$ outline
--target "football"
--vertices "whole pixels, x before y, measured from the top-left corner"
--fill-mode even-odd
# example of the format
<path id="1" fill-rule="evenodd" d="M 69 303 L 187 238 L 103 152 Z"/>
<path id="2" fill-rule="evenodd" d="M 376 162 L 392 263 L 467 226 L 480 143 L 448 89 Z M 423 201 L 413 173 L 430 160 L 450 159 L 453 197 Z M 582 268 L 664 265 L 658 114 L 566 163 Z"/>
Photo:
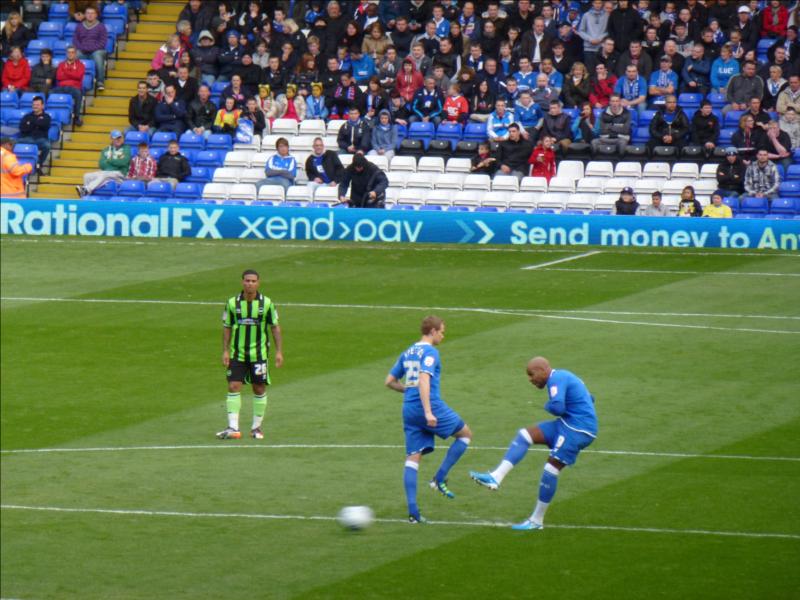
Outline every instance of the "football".
<path id="1" fill-rule="evenodd" d="M 361 530 L 369 526 L 374 521 L 374 514 L 371 508 L 364 506 L 348 506 L 341 509 L 338 515 L 337 519 L 341 526 L 350 530 Z"/>

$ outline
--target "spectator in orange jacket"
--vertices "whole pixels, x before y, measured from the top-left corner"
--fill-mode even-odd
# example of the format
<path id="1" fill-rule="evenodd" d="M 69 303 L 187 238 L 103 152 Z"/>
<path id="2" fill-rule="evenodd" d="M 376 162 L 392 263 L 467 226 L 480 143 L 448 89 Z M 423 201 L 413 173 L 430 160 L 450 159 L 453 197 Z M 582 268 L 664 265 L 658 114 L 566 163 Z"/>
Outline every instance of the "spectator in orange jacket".
<path id="1" fill-rule="evenodd" d="M 22 54 L 20 47 L 12 47 L 10 55 L 10 59 L 6 62 L 2 71 L 2 87 L 4 91 L 14 91 L 21 95 L 29 87 L 31 76 L 31 69 L 28 61 Z"/>
<path id="2" fill-rule="evenodd" d="M 0 170 L 0 196 L 7 198 L 26 198 L 25 185 L 23 177 L 28 174 L 33 170 L 33 165 L 29 163 L 19 163 L 17 158 L 13 151 L 14 141 L 10 138 L 3 138 L 0 142 L 0 159 L 2 167 Z"/>
<path id="3" fill-rule="evenodd" d="M 412 101 L 416 93 L 423 85 L 424 81 L 423 76 L 419 73 L 413 60 L 408 56 L 403 62 L 402 68 L 396 79 L 396 88 L 400 94 L 405 100 L 408 103 Z"/>
<path id="4" fill-rule="evenodd" d="M 539 140 L 530 157 L 528 162 L 532 165 L 531 170 L 531 176 L 538 177 L 544 177 L 549 182 L 552 177 L 556 175 L 556 169 L 555 154 L 553 147 L 556 141 L 554 137 L 549 135 L 545 135 Z"/>
<path id="5" fill-rule="evenodd" d="M 56 73 L 56 87 L 50 90 L 50 93 L 62 93 L 71 95 L 73 99 L 73 123 L 78 126 L 82 126 L 82 122 L 80 118 L 82 97 L 83 97 L 82 88 L 85 71 L 85 66 L 77 57 L 77 49 L 73 46 L 69 46 L 66 51 L 67 58 L 59 64 Z"/>
<path id="6" fill-rule="evenodd" d="M 469 115 L 469 106 L 467 101 L 460 92 L 460 86 L 455 83 L 448 86 L 448 95 L 444 103 L 443 108 L 446 121 L 451 122 L 465 123 L 468 119 Z"/>

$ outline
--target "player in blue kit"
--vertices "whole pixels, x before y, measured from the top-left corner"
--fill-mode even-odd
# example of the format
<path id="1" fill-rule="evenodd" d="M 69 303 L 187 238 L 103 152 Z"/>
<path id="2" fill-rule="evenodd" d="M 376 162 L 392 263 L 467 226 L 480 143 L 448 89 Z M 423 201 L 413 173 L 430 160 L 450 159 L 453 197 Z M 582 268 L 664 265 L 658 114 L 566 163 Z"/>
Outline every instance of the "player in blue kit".
<path id="1" fill-rule="evenodd" d="M 580 451 L 591 444 L 596 437 L 598 429 L 593 397 L 582 380 L 569 371 L 552 369 L 546 358 L 534 357 L 527 365 L 528 380 L 539 389 L 547 388 L 549 399 L 544 408 L 558 419 L 540 423 L 536 426 L 520 429 L 501 462 L 495 470 L 485 473 L 470 471 L 470 477 L 483 486 L 496 491 L 505 477 L 517 463 L 523 459 L 531 444 L 545 444 L 551 449 L 550 456 L 544 468 L 540 483 L 538 500 L 534 511 L 529 518 L 511 528 L 518 530 L 542 529 L 545 513 L 555 494 L 560 471 L 566 466 L 574 464 Z"/>
<path id="2" fill-rule="evenodd" d="M 443 401 L 440 395 L 441 366 L 439 353 L 436 348 L 444 339 L 445 325 L 441 317 L 429 316 L 422 321 L 421 327 L 422 339 L 402 353 L 386 378 L 385 386 L 404 394 L 403 416 L 406 450 L 406 458 L 403 478 L 408 507 L 409 523 L 422 523 L 426 521 L 420 514 L 417 502 L 417 478 L 421 456 L 434 451 L 435 435 L 445 439 L 453 435 L 456 439 L 448 450 L 439 469 L 430 483 L 430 487 L 448 498 L 455 498 L 447 486 L 447 476 L 450 470 L 465 452 L 471 441 L 471 431 L 458 414 Z"/>

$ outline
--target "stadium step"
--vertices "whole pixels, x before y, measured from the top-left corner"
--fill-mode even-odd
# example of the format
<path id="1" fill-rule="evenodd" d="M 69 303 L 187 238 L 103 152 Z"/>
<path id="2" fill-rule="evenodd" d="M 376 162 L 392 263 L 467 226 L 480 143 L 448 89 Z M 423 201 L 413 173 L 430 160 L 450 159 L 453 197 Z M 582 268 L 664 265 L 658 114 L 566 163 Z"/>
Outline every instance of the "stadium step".
<path id="1" fill-rule="evenodd" d="M 47 183 L 39 184 L 35 190 L 30 193 L 30 198 L 51 198 L 76 199 L 78 196 L 75 186 L 81 182 L 77 182 L 75 185 L 57 184 L 51 184 Z"/>
<path id="2" fill-rule="evenodd" d="M 90 143 L 98 146 L 101 148 L 109 143 L 109 133 L 107 129 L 105 132 L 87 132 L 81 129 L 69 134 L 71 143 L 75 143 L 79 142 L 84 143 Z"/>
<path id="3" fill-rule="evenodd" d="M 64 171 L 74 173 L 71 175 L 52 175 L 48 177 L 46 185 L 77 185 L 82 183 L 83 179 L 83 171 L 79 172 L 76 170 L 69 171 L 68 169 Z M 95 170 L 99 168 L 96 164 L 93 168 Z"/>
<path id="4" fill-rule="evenodd" d="M 150 2 L 147 8 L 146 16 L 152 16 L 159 15 L 164 18 L 164 21 L 174 17 L 175 19 L 181 11 L 185 3 L 171 2 Z"/>
<path id="5" fill-rule="evenodd" d="M 152 27 L 155 25 L 150 25 L 147 32 L 136 32 L 129 34 L 128 40 L 132 42 L 135 41 L 158 42 L 163 44 L 166 40 L 166 37 L 170 34 L 153 33 L 149 31 L 150 27 Z"/>
<path id="6" fill-rule="evenodd" d="M 53 169 L 57 168 L 70 169 L 77 169 L 82 172 L 93 169 L 98 167 L 98 160 L 97 158 L 90 160 L 60 159 L 60 158 L 53 161 Z"/>
<path id="7" fill-rule="evenodd" d="M 69 146 L 65 145 L 65 147 L 70 149 L 61 150 L 58 156 L 55 160 L 66 159 L 71 159 L 80 160 L 86 162 L 92 162 L 93 164 L 97 164 L 99 159 L 99 150 L 107 144 L 100 146 L 96 149 L 88 150 L 83 150 L 73 149 Z"/>

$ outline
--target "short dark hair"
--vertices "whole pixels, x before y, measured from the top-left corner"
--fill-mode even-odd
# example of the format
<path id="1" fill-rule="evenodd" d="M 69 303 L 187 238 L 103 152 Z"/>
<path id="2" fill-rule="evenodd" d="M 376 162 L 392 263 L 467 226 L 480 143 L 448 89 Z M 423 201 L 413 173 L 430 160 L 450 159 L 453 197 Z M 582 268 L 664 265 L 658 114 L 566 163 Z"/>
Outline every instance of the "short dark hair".
<path id="1" fill-rule="evenodd" d="M 511 123 L 508 127 L 509 130 L 513 129 L 520 130 L 520 126 L 516 123 Z"/>
<path id="2" fill-rule="evenodd" d="M 44 103 L 44 99 L 42 96 L 38 95 L 32 99 L 32 102 L 40 101 L 40 102 Z"/>
<path id="3" fill-rule="evenodd" d="M 259 274 L 256 270 L 252 269 L 247 269 L 243 271 L 242 275 L 242 279 L 243 279 L 248 275 L 254 275 L 257 279 L 261 279 Z"/>
<path id="4" fill-rule="evenodd" d="M 48 48 L 43 48 L 40 53 L 40 55 L 45 54 L 46 54 L 52 57 L 53 55 L 53 51 Z"/>

